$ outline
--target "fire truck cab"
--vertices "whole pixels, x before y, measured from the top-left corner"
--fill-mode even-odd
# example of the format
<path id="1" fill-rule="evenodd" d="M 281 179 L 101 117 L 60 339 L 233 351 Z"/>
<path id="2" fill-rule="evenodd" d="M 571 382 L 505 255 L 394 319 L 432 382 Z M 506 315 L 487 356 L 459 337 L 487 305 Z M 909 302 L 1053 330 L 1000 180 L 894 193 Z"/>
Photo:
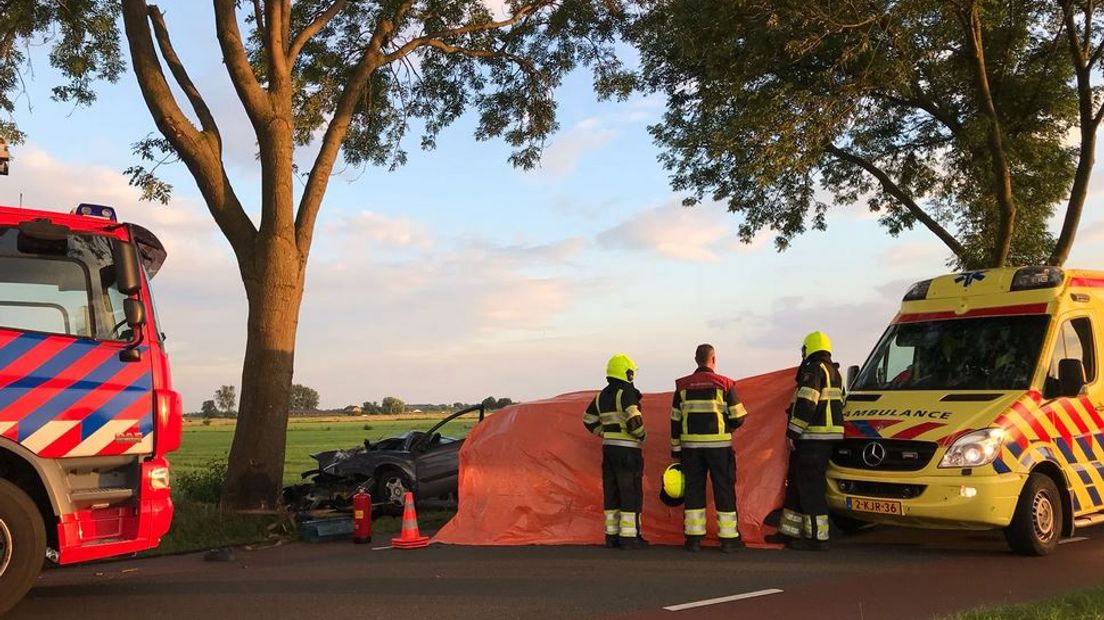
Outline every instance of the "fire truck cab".
<path id="1" fill-rule="evenodd" d="M 153 234 L 138 225 L 118 223 L 111 207 L 82 204 L 69 214 L 0 207 L 0 615 L 19 601 L 30 587 L 46 560 L 64 565 L 155 548 L 169 527 L 172 515 L 167 454 L 180 446 L 182 410 L 180 395 L 172 389 L 169 367 L 149 285 L 165 258 L 165 250 Z"/>
<path id="2" fill-rule="evenodd" d="M 845 410 L 845 439 L 836 448 L 828 474 L 828 501 L 845 529 L 872 522 L 931 528 L 970 529 L 1002 528 L 1010 548 L 1023 555 L 1044 555 L 1056 549 L 1060 538 L 1078 527 L 1104 522 L 1104 382 L 1100 369 L 1104 324 L 1104 273 L 1041 266 L 997 269 L 947 275 L 916 283 L 905 295 L 901 309 L 861 369 L 853 366 Z"/>

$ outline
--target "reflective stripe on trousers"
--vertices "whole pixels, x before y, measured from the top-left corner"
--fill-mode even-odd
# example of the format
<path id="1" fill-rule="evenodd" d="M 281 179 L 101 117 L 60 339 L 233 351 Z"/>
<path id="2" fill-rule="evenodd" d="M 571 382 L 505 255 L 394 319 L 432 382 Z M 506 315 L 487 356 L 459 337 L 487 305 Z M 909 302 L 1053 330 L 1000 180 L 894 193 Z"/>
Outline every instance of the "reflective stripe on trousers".
<path id="1" fill-rule="evenodd" d="M 722 539 L 734 539 L 739 538 L 738 524 L 736 512 L 717 512 L 718 522 L 718 537 Z"/>
<path id="2" fill-rule="evenodd" d="M 784 535 L 794 538 L 801 538 L 804 520 L 804 515 L 803 515 L 787 508 L 783 510 L 779 528 L 779 532 Z"/>
<path id="3" fill-rule="evenodd" d="M 620 525 L 619 536 L 626 538 L 636 538 L 638 535 L 638 517 L 637 513 L 631 512 L 620 512 Z"/>
<path id="4" fill-rule="evenodd" d="M 688 536 L 704 536 L 706 533 L 706 509 L 688 509 L 684 511 L 684 533 Z"/>
<path id="5" fill-rule="evenodd" d="M 605 534 L 608 536 L 617 536 L 620 530 L 620 525 L 621 513 L 617 510 L 604 510 L 605 522 Z"/>
<path id="6" fill-rule="evenodd" d="M 830 533 L 829 526 L 829 519 L 828 515 L 803 515 L 803 533 L 805 538 L 820 541 L 828 541 Z"/>

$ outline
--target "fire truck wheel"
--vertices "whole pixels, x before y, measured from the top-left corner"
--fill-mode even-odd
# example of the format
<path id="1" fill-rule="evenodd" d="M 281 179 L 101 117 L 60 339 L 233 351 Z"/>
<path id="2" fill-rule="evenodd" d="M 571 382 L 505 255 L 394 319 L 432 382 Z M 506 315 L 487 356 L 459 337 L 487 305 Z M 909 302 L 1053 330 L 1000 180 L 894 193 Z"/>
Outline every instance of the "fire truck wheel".
<path id="1" fill-rule="evenodd" d="M 1047 555 L 1056 549 L 1060 540 L 1063 521 L 1062 500 L 1057 487 L 1051 478 L 1041 473 L 1032 473 L 1028 478 L 1020 495 L 1012 521 L 1004 531 L 1006 540 L 1013 551 L 1019 555 L 1036 556 Z"/>
<path id="2" fill-rule="evenodd" d="M 0 478 L 0 615 L 2 615 L 22 599 L 33 583 L 42 568 L 46 550 L 46 534 L 41 515 L 31 498 L 17 486 Z"/>

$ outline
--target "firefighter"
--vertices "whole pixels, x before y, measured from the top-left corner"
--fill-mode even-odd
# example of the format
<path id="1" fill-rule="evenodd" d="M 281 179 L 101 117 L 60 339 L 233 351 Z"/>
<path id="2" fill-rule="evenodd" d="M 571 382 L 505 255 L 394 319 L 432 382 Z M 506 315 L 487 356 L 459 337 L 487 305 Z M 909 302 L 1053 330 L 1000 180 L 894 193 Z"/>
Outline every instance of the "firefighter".
<path id="1" fill-rule="evenodd" d="M 645 429 L 640 406 L 641 394 L 632 383 L 638 366 L 626 355 L 620 352 L 609 359 L 606 372 L 608 384 L 589 405 L 583 417 L 584 424 L 588 431 L 602 438 L 603 448 L 602 471 L 606 544 L 607 548 L 636 549 L 647 547 L 647 542 L 642 538 L 641 524 L 643 459 L 641 445 L 645 438 Z"/>
<path id="2" fill-rule="evenodd" d="M 829 547 L 829 517 L 826 496 L 826 469 L 835 445 L 843 438 L 843 387 L 838 367 L 831 359 L 832 344 L 827 334 L 817 331 L 806 336 L 802 349 L 803 361 L 798 371 L 796 390 L 789 411 L 787 437 L 791 450 L 788 472 L 786 493 L 779 532 L 788 538 L 787 546 L 793 549 L 826 551 Z"/>
<path id="3" fill-rule="evenodd" d="M 741 425 L 747 413 L 738 396 L 733 380 L 715 372 L 716 358 L 714 346 L 703 344 L 697 347 L 695 354 L 697 369 L 692 374 L 677 380 L 672 404 L 671 421 L 671 456 L 680 462 L 685 481 L 684 531 L 686 538 L 685 549 L 699 552 L 706 529 L 706 477 L 711 478 L 717 515 L 718 535 L 723 553 L 735 552 L 740 547 L 735 489 L 735 460 L 731 444 L 733 431 Z"/>

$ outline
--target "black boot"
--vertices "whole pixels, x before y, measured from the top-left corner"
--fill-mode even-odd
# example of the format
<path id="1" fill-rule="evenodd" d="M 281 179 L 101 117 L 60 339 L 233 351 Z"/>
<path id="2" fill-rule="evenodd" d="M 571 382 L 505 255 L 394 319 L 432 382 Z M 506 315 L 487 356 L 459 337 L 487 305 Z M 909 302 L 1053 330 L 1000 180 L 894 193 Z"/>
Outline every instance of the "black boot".
<path id="1" fill-rule="evenodd" d="M 740 550 L 743 546 L 742 542 L 738 539 L 721 539 L 720 544 L 720 552 L 728 554 L 735 553 Z"/>
<path id="2" fill-rule="evenodd" d="M 606 535 L 605 540 L 605 548 L 619 548 L 619 536 L 615 535 Z"/>
<path id="3" fill-rule="evenodd" d="M 701 550 L 701 536 L 687 536 L 684 544 L 684 548 L 688 551 L 696 553 Z"/>
<path id="4" fill-rule="evenodd" d="M 640 538 L 628 537 L 621 537 L 619 540 L 619 547 L 623 550 L 636 550 L 646 548 L 646 543 L 642 544 Z"/>
<path id="5" fill-rule="evenodd" d="M 783 534 L 779 533 L 775 533 L 764 537 L 764 542 L 771 544 L 779 544 L 786 545 L 792 538 Z"/>

